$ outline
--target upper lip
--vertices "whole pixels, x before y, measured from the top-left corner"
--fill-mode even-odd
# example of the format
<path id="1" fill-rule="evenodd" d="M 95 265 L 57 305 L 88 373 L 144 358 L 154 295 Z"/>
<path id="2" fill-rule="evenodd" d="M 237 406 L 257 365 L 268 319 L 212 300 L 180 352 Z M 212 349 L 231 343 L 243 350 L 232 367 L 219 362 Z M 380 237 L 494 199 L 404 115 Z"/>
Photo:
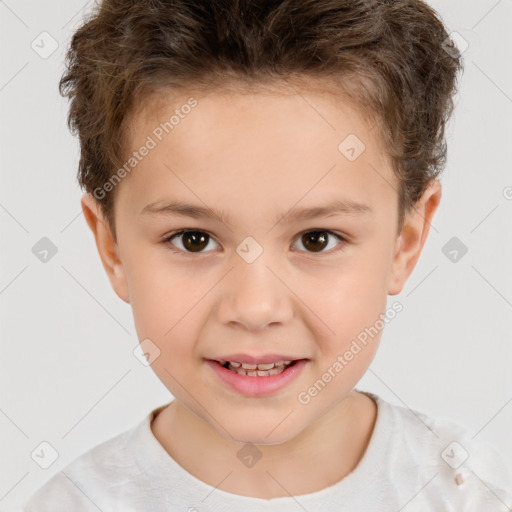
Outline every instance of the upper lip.
<path id="1" fill-rule="evenodd" d="M 301 358 L 289 355 L 277 354 L 266 354 L 256 355 L 242 354 L 238 353 L 224 356 L 220 358 L 214 358 L 213 360 L 221 362 L 221 361 L 226 362 L 228 361 L 233 362 L 238 362 L 248 364 L 263 364 L 275 362 L 280 361 L 293 361 L 306 358 Z"/>

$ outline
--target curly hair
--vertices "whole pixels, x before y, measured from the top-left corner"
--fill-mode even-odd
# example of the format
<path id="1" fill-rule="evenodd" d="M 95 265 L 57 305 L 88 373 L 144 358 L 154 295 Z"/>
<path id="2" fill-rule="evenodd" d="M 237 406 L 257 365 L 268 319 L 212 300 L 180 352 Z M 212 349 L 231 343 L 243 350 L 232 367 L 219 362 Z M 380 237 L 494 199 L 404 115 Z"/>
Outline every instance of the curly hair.
<path id="1" fill-rule="evenodd" d="M 378 123 L 381 138 L 399 184 L 398 195 L 399 233 L 403 227 L 404 215 L 410 211 L 430 182 L 442 172 L 446 163 L 445 125 L 452 113 L 458 71 L 462 68 L 462 57 L 456 50 L 438 13 L 421 0 L 102 0 L 73 35 L 66 57 L 66 69 L 59 83 L 60 94 L 70 99 L 68 126 L 72 133 L 79 135 L 80 153 L 78 180 L 82 189 L 92 193 L 108 181 L 125 160 L 127 126 L 131 113 L 162 91 L 239 89 L 269 86 L 291 80 L 316 79 L 316 83 L 334 84 L 339 94 L 352 100 L 364 115 Z M 96 198 L 114 236 L 115 230 L 113 210 L 115 193 L 108 193 Z"/>

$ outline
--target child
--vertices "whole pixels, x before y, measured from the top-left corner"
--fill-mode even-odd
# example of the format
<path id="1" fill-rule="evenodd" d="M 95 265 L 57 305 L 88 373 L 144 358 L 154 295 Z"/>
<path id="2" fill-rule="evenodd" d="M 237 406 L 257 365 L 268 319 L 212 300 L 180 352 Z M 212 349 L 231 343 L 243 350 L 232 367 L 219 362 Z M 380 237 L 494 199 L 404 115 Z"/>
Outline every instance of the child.
<path id="1" fill-rule="evenodd" d="M 399 294 L 420 256 L 441 197 L 439 175 L 447 158 L 443 131 L 451 113 L 461 59 L 436 12 L 420 0 L 260 0 L 133 1 L 105 0 L 73 37 L 60 92 L 71 98 L 70 128 L 80 136 L 81 149 L 79 181 L 86 191 L 81 205 L 114 291 L 132 307 L 142 354 L 175 399 L 149 413 L 141 423 L 81 455 L 37 491 L 26 504 L 25 511 L 300 511 L 506 511 L 512 508 L 512 474 L 503 458 L 456 424 L 390 404 L 378 396 L 355 388 L 375 355 L 384 324 L 402 311 L 399 301 L 386 308 L 387 295 Z"/>

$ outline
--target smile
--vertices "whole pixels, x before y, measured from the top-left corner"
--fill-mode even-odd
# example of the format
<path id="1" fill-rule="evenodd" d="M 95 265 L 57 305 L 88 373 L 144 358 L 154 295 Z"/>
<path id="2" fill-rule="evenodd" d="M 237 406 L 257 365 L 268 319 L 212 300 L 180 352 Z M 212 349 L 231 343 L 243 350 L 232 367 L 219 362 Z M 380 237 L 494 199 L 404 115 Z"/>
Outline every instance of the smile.
<path id="1" fill-rule="evenodd" d="M 271 395 L 276 393 L 283 389 L 299 376 L 303 368 L 310 361 L 307 359 L 300 359 L 298 360 L 282 360 L 266 363 L 241 363 L 237 361 L 228 361 L 206 360 L 207 365 L 213 370 L 218 380 L 225 386 L 241 394 L 251 397 L 259 397 Z"/>
<path id="2" fill-rule="evenodd" d="M 275 375 L 283 372 L 287 368 L 297 362 L 295 361 L 291 361 L 279 361 L 268 363 L 251 364 L 232 361 L 220 362 L 223 367 L 241 375 L 253 377 L 259 376 L 264 377 Z"/>

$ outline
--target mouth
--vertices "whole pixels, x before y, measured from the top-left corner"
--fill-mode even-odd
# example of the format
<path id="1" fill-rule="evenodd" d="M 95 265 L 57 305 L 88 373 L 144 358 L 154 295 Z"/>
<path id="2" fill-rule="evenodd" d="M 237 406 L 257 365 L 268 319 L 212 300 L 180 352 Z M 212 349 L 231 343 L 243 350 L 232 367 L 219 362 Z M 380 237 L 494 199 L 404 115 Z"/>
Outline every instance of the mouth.
<path id="1" fill-rule="evenodd" d="M 280 374 L 290 367 L 295 365 L 299 360 L 283 360 L 266 363 L 243 363 L 236 361 L 222 361 L 215 361 L 226 369 L 243 376 L 256 377 L 267 377 Z"/>
<path id="2" fill-rule="evenodd" d="M 236 361 L 237 357 L 230 356 L 228 360 L 222 359 L 216 360 L 210 359 L 206 360 L 207 365 L 212 369 L 219 382 L 238 393 L 250 397 L 261 397 L 275 394 L 284 389 L 294 381 L 301 374 L 310 359 L 285 359 L 280 357 L 268 362 L 269 356 L 265 362 L 257 362 L 256 358 L 243 357 L 246 361 L 250 358 L 250 362 Z"/>

